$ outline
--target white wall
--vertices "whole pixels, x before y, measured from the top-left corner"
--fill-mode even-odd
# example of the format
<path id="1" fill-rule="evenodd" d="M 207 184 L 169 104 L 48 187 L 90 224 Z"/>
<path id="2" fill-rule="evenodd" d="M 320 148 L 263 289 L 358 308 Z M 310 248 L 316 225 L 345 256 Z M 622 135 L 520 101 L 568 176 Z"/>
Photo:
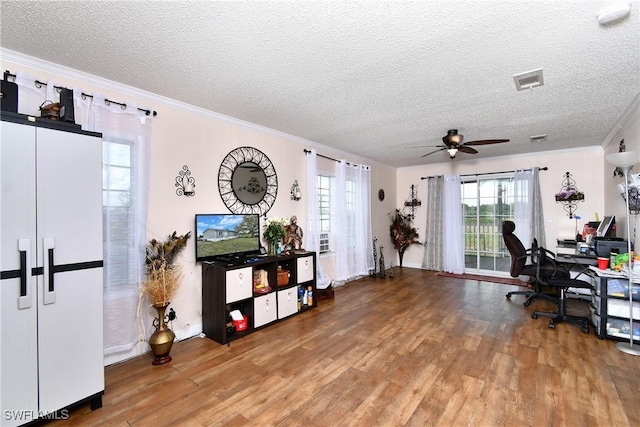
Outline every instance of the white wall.
<path id="1" fill-rule="evenodd" d="M 420 198 L 423 202 L 416 214 L 415 224 L 419 229 L 421 241 L 425 237 L 427 189 L 426 181 L 422 181 L 420 177 L 447 174 L 478 174 L 536 167 L 548 167 L 547 171 L 540 171 L 540 182 L 546 226 L 546 241 L 550 251 L 555 248 L 556 238 L 575 238 L 576 221 L 568 217 L 561 204 L 555 202 L 554 195 L 560 190 L 566 171 L 570 172 L 579 190 L 585 193 L 585 201 L 578 203 L 575 213 L 583 218 L 578 221 L 578 230 L 582 230 L 584 223 L 595 220 L 596 212 L 602 217 L 605 212 L 603 193 L 604 185 L 602 180 L 603 166 L 603 150 L 599 147 L 573 150 L 556 150 L 524 155 L 477 159 L 460 154 L 452 161 L 447 159 L 446 163 L 398 169 L 397 174 L 398 191 L 397 206 L 401 207 L 409 192 L 410 184 L 417 184 Z M 403 265 L 414 267 L 421 267 L 424 247 L 413 244 L 405 254 Z"/>

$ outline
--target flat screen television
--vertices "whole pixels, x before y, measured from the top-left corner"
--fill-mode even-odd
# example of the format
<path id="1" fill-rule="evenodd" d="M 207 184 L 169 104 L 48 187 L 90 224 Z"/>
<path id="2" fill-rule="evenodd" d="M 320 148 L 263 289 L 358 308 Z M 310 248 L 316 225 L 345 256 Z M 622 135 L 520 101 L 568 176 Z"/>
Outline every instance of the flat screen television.
<path id="1" fill-rule="evenodd" d="M 196 261 L 214 261 L 218 259 L 228 260 L 245 258 L 251 255 L 260 254 L 261 250 L 259 227 L 259 214 L 196 214 L 195 218 L 196 238 Z"/>
<path id="2" fill-rule="evenodd" d="M 615 216 L 605 216 L 599 225 L 596 231 L 596 237 L 611 237 L 613 229 L 613 225 L 615 224 Z"/>

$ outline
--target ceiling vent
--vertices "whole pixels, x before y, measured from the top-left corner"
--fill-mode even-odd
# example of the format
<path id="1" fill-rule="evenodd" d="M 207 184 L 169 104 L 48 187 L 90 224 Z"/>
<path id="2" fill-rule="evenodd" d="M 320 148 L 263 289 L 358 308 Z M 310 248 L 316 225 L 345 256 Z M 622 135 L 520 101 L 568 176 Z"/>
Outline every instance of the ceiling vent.
<path id="1" fill-rule="evenodd" d="M 546 142 L 547 140 L 547 134 L 540 134 L 542 135 L 538 135 L 530 136 L 529 138 L 531 142 Z"/>
<path id="2" fill-rule="evenodd" d="M 521 91 L 527 89 L 531 89 L 534 87 L 541 86 L 544 84 L 543 73 L 543 69 L 539 69 L 513 76 L 517 91 Z"/>

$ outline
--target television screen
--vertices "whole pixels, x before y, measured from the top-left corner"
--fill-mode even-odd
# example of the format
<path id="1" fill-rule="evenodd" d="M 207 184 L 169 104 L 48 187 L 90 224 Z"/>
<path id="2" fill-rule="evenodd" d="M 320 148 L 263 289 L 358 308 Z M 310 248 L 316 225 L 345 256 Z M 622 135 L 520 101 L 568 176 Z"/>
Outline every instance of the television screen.
<path id="1" fill-rule="evenodd" d="M 196 236 L 196 261 L 212 260 L 222 257 L 240 257 L 244 255 L 260 254 L 259 214 L 196 214 L 195 218 Z"/>

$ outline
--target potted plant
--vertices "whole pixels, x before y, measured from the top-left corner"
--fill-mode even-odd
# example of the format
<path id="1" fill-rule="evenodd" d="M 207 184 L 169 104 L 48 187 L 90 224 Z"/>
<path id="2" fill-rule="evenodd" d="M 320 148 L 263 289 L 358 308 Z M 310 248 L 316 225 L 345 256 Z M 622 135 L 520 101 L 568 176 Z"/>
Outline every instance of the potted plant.
<path id="1" fill-rule="evenodd" d="M 412 220 L 410 216 L 401 212 L 398 208 L 391 214 L 390 237 L 395 249 L 398 251 L 399 257 L 399 265 L 402 267 L 404 253 L 409 246 L 413 244 L 422 244 L 418 241 L 419 235 L 416 228 L 412 224 Z"/>
<path id="2" fill-rule="evenodd" d="M 175 336 L 174 332 L 166 326 L 165 313 L 166 309 L 179 286 L 182 277 L 180 267 L 176 262 L 177 255 L 184 249 L 190 236 L 190 232 L 180 236 L 174 231 L 165 241 L 159 241 L 155 239 L 150 240 L 146 247 L 145 265 L 147 278 L 142 287 L 142 293 L 157 311 L 158 316 L 153 323 L 155 331 L 148 340 L 154 356 L 153 365 L 159 365 L 172 361 L 169 355 Z"/>
<path id="3" fill-rule="evenodd" d="M 280 217 L 272 217 L 266 219 L 265 224 L 265 229 L 263 233 L 263 236 L 267 242 L 267 249 L 269 255 L 276 255 L 278 246 L 280 242 L 285 236 L 285 226 L 287 223 L 287 219 Z"/>

